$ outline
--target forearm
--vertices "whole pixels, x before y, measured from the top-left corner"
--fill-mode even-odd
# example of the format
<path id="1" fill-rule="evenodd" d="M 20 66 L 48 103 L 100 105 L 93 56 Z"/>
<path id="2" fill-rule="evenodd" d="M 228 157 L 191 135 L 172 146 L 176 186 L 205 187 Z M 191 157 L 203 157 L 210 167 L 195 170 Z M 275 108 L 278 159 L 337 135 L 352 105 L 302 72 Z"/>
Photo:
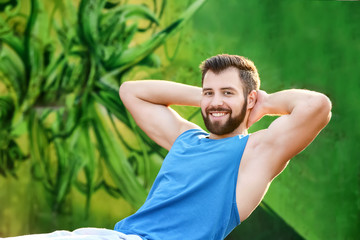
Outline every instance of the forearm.
<path id="1" fill-rule="evenodd" d="M 256 122 L 266 115 L 285 115 L 289 114 L 303 119 L 314 120 L 318 121 L 321 125 L 325 125 L 329 120 L 331 116 L 331 103 L 329 99 L 323 94 L 311 91 L 303 90 L 292 89 L 278 92 L 271 94 L 267 94 L 266 92 L 259 90 L 257 93 L 257 101 L 255 105 L 250 114 L 248 122 L 248 127 L 249 127 Z"/>
<path id="2" fill-rule="evenodd" d="M 324 95 L 320 93 L 306 90 L 292 89 L 278 92 L 271 94 L 267 94 L 265 101 L 263 103 L 263 110 L 266 115 L 280 115 L 291 114 L 294 110 L 299 109 L 302 111 L 312 111 L 317 112 L 321 109 L 328 109 L 330 112 L 331 104 L 328 98 Z"/>
<path id="3" fill-rule="evenodd" d="M 172 82 L 167 81 L 153 80 L 145 80 L 143 81 L 136 81 L 126 82 L 121 85 L 120 90 L 120 96 L 123 100 L 127 97 L 135 97 L 142 100 L 155 104 L 163 105 L 167 106 L 174 105 L 200 106 L 201 94 L 201 88 L 193 86 Z"/>

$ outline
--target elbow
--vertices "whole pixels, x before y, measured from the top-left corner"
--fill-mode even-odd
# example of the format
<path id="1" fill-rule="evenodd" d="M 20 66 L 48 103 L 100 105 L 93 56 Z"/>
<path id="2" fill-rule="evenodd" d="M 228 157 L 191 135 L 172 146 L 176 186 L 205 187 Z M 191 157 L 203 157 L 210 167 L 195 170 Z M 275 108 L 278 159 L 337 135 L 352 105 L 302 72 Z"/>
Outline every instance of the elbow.
<path id="1" fill-rule="evenodd" d="M 325 96 L 326 100 L 325 99 L 326 103 L 323 105 L 325 105 L 324 107 L 326 110 L 326 124 L 330 121 L 332 114 L 331 109 L 332 111 L 332 104 L 329 98 Z"/>
<path id="2" fill-rule="evenodd" d="M 125 82 L 121 84 L 119 90 L 119 95 L 121 99 L 125 94 L 126 94 L 128 86 L 129 85 L 128 82 Z"/>
<path id="3" fill-rule="evenodd" d="M 326 124 L 330 121 L 332 113 L 331 112 L 332 108 L 332 104 L 330 100 L 327 96 L 322 94 L 321 97 L 321 108 L 324 113 L 324 121 Z"/>
<path id="4" fill-rule="evenodd" d="M 120 98 L 124 103 L 128 97 L 131 96 L 132 89 L 131 82 L 125 82 L 123 83 L 122 83 L 119 89 L 119 94 Z"/>
<path id="5" fill-rule="evenodd" d="M 331 111 L 332 107 L 332 104 L 330 100 L 327 96 L 323 94 L 320 94 L 314 98 L 312 104 L 315 105 L 316 113 L 324 128 L 327 124 L 328 124 L 330 120 L 332 115 Z"/>

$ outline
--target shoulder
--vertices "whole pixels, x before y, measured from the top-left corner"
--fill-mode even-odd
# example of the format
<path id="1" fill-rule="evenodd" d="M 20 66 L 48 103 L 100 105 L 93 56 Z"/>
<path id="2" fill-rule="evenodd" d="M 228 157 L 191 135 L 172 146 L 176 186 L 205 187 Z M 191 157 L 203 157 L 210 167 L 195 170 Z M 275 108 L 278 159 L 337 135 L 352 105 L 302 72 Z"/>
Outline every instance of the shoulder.
<path id="1" fill-rule="evenodd" d="M 207 137 L 209 134 L 205 131 L 199 127 L 194 127 L 196 128 L 190 128 L 185 130 L 179 135 L 177 139 L 184 138 L 192 138 L 196 137 L 201 138 Z"/>
<path id="2" fill-rule="evenodd" d="M 251 169 L 251 171 L 256 171 L 261 170 L 258 168 L 263 168 L 263 167 L 268 164 L 266 163 L 271 155 L 271 154 L 268 149 L 272 149 L 268 142 L 264 140 L 264 136 L 266 133 L 266 129 L 249 134 L 248 139 L 244 151 L 242 159 L 242 168 L 243 170 L 247 169 Z"/>
<path id="3" fill-rule="evenodd" d="M 181 132 L 174 141 L 172 145 L 172 147 L 179 142 L 184 142 L 191 143 L 200 139 L 205 138 L 208 136 L 208 133 L 196 125 L 193 126 L 195 127 L 184 129 L 186 130 L 181 131 Z"/>
<path id="4" fill-rule="evenodd" d="M 248 135 L 248 142 L 247 140 L 246 150 L 250 153 L 254 151 L 256 151 L 260 149 L 261 148 L 265 148 L 265 142 L 263 138 L 266 133 L 264 132 L 266 131 L 265 129 L 255 132 Z"/>

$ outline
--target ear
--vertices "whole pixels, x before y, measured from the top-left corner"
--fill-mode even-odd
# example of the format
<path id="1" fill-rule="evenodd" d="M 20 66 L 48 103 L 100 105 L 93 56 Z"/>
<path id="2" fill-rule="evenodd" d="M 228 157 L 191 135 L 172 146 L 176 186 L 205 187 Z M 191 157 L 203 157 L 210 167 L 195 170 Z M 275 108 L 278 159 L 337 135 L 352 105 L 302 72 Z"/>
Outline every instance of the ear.
<path id="1" fill-rule="evenodd" d="M 251 109 L 255 106 L 257 98 L 257 91 L 255 90 L 253 90 L 248 94 L 247 99 L 247 109 Z"/>

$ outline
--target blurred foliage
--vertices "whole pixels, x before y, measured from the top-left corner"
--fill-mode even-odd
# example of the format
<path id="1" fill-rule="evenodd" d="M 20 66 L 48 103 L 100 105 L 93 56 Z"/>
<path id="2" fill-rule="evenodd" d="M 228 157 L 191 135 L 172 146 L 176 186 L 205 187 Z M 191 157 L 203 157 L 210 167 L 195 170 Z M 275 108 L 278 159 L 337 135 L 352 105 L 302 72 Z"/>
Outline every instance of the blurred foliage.
<path id="1" fill-rule="evenodd" d="M 4 177 L 18 177 L 17 170 L 23 161 L 30 161 L 32 178 L 41 182 L 48 195 L 49 203 L 54 212 L 61 212 L 65 201 L 70 191 L 74 186 L 87 197 L 86 209 L 89 209 L 92 195 L 101 189 L 116 198 L 122 197 L 130 203 L 135 209 L 141 206 L 152 183 L 152 166 L 157 156 L 164 157 L 167 152 L 155 144 L 135 125 L 118 96 L 118 89 L 124 74 L 139 65 L 153 67 L 160 66 L 160 58 L 153 53 L 170 36 L 179 31 L 199 7 L 203 4 L 204 0 L 196 0 L 165 28 L 160 26 L 160 21 L 163 16 L 166 1 L 153 0 L 150 5 L 140 4 L 131 4 L 127 1 L 85 0 L 74 1 L 68 0 L 45 1 L 41 0 L 30 0 L 26 1 L 0 1 L 0 8 L 0 99 L 0 174 Z M 139 146 L 134 146 L 128 143 L 127 136 L 120 133 L 117 126 L 121 124 L 135 135 Z M 18 138 L 27 138 L 28 149 L 18 143 Z"/>

